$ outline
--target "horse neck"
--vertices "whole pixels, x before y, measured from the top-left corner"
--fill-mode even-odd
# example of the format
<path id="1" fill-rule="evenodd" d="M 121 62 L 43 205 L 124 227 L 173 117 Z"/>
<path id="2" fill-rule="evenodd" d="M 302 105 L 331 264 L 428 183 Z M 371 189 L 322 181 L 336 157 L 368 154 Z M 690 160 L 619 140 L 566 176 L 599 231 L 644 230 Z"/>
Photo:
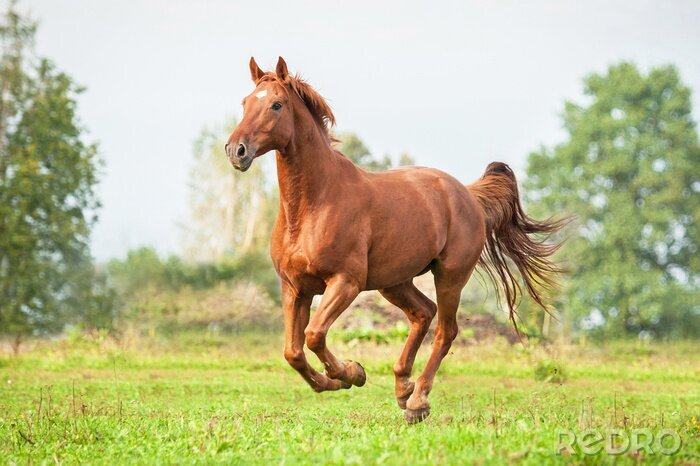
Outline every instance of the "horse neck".
<path id="1" fill-rule="evenodd" d="M 288 229 L 293 232 L 297 230 L 305 213 L 311 211 L 325 200 L 328 189 L 333 189 L 336 180 L 343 168 L 338 162 L 338 155 L 330 146 L 325 136 L 308 113 L 294 119 L 300 123 L 295 125 L 295 136 L 283 154 L 279 150 L 276 154 L 277 170 L 280 195 L 281 212 L 284 216 Z"/>

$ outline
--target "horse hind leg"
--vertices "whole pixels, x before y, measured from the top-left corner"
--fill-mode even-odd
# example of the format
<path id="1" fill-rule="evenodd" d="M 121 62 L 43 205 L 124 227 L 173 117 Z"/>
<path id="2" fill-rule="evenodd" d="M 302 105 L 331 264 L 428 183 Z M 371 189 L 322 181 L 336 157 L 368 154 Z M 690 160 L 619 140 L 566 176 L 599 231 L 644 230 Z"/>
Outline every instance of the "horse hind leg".
<path id="1" fill-rule="evenodd" d="M 406 315 L 410 324 L 410 332 L 400 356 L 393 367 L 395 378 L 395 391 L 398 405 L 402 409 L 406 409 L 406 403 L 413 392 L 415 384 L 410 379 L 417 352 L 421 345 L 432 321 L 437 311 L 437 306 L 419 290 L 414 286 L 412 280 L 390 288 L 379 290 L 383 297 L 392 304 L 400 308 Z"/>
<path id="2" fill-rule="evenodd" d="M 437 325 L 431 355 L 421 375 L 417 378 L 414 389 L 406 404 L 405 419 L 410 424 L 420 422 L 429 416 L 430 410 L 428 396 L 432 388 L 434 378 L 442 360 L 448 353 L 452 343 L 458 334 L 456 315 L 459 305 L 462 290 L 475 266 L 476 260 L 466 266 L 462 264 L 454 267 L 446 267 L 444 263 L 438 264 L 434 271 L 437 297 Z"/>

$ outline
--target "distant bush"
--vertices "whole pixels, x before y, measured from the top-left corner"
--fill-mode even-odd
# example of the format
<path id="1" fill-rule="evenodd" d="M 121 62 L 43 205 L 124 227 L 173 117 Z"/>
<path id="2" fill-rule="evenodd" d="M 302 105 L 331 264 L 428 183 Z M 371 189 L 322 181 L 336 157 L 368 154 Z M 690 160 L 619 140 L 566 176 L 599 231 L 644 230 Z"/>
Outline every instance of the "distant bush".
<path id="1" fill-rule="evenodd" d="M 280 329 L 283 323 L 279 306 L 270 298 L 266 292 L 253 282 L 238 282 L 231 286 L 222 283 L 214 288 L 199 290 L 187 287 L 178 291 L 146 290 L 133 297 L 125 307 L 122 317 L 124 326 L 128 325 L 164 331 L 191 330 L 204 330 L 227 331 Z"/>
<path id="2" fill-rule="evenodd" d="M 535 380 L 551 383 L 564 383 L 567 379 L 567 375 L 563 366 L 558 362 L 550 360 L 545 360 L 541 361 L 538 361 L 534 369 Z"/>
<path id="3" fill-rule="evenodd" d="M 213 263 L 188 263 L 176 256 L 171 256 L 163 260 L 153 248 L 140 248 L 128 252 L 126 259 L 110 261 L 107 268 L 111 282 L 121 296 L 128 301 L 132 295 L 146 289 L 168 291 L 176 291 L 186 288 L 202 290 L 218 286 L 222 283 L 253 282 L 263 289 L 272 299 L 279 303 L 280 299 L 278 278 L 266 253 L 254 252 L 234 257 L 229 257 Z"/>
<path id="4" fill-rule="evenodd" d="M 381 344 L 385 344 L 405 341 L 409 333 L 409 327 L 403 322 L 397 322 L 389 328 L 368 328 L 344 329 L 339 331 L 339 337 L 342 341 L 347 342 L 357 341 L 362 342 L 371 342 Z"/>

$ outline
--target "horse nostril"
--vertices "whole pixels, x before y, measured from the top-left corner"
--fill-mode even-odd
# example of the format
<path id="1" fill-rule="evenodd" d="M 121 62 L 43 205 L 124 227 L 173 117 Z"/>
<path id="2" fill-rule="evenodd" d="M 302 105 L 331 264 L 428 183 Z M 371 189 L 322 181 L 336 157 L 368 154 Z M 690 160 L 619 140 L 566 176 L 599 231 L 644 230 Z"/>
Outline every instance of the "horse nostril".
<path id="1" fill-rule="evenodd" d="M 229 145 L 227 142 L 225 145 L 225 153 L 229 154 L 228 153 L 228 149 Z"/>
<path id="2" fill-rule="evenodd" d="M 243 144 L 239 144 L 237 151 L 237 155 L 240 157 L 244 156 L 246 152 L 246 149 L 244 145 Z"/>

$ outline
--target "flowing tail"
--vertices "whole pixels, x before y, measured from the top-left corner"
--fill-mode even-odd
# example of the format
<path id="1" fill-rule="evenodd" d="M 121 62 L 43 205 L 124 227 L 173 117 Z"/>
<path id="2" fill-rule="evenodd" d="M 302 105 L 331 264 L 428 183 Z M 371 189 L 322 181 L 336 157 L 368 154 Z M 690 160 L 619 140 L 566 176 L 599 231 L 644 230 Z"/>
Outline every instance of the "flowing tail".
<path id="1" fill-rule="evenodd" d="M 547 237 L 562 228 L 568 221 L 567 219 L 555 221 L 537 221 L 527 216 L 523 210 L 514 173 L 508 165 L 500 162 L 491 162 L 483 175 L 478 181 L 466 187 L 478 201 L 484 213 L 486 226 L 486 243 L 479 262 L 497 288 L 503 290 L 509 310 L 509 317 L 516 331 L 520 335 L 515 318 L 517 305 L 523 290 L 509 265 L 508 258 L 513 263 L 520 273 L 528 293 L 545 312 L 550 312 L 545 300 L 546 293 L 556 286 L 556 275 L 564 271 L 549 259 L 561 245 L 546 243 Z M 538 238 L 530 237 L 538 234 L 546 236 Z"/>

